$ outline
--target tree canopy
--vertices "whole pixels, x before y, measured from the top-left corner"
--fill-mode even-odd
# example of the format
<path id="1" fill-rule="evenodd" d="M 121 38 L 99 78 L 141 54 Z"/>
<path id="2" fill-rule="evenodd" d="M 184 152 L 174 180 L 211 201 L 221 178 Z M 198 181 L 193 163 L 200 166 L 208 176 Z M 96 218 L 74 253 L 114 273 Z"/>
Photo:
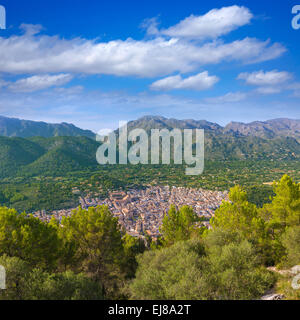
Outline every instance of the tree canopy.
<path id="1" fill-rule="evenodd" d="M 197 215 L 190 206 L 184 206 L 177 210 L 175 206 L 172 204 L 167 214 L 164 216 L 160 230 L 162 234 L 163 240 L 164 245 L 171 245 L 176 242 L 190 239 L 194 235 L 198 235 L 201 231 L 201 229 L 197 228 L 196 223 L 201 221 Z"/>

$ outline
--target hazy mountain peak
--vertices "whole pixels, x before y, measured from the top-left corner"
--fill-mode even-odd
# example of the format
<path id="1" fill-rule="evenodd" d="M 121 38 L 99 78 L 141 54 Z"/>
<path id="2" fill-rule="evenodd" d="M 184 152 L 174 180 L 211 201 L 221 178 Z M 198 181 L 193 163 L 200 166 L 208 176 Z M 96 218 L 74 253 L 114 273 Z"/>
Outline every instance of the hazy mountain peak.
<path id="1" fill-rule="evenodd" d="M 275 119 L 264 121 L 255 121 L 250 123 L 232 122 L 227 125 L 224 129 L 224 132 L 233 132 L 238 133 L 242 135 L 249 136 L 256 136 L 266 138 L 272 138 L 280 136 L 288 137 L 292 137 L 300 139 L 300 120 L 296 120 L 284 118 L 280 119 Z"/>
<path id="2" fill-rule="evenodd" d="M 67 123 L 55 124 L 38 121 L 26 120 L 14 118 L 10 118 L 2 116 L 0 116 L 0 135 L 10 137 L 21 137 L 25 138 L 35 136 L 47 137 L 58 136 L 86 136 L 92 138 L 96 137 L 92 131 L 88 130 L 84 130 L 79 128 L 72 124 Z"/>

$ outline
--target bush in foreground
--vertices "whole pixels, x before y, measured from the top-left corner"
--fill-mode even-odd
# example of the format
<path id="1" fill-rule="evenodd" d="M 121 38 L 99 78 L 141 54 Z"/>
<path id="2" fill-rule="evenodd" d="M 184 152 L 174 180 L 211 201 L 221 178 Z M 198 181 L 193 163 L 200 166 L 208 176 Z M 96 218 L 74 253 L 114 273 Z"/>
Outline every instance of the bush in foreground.
<path id="1" fill-rule="evenodd" d="M 103 300 L 102 286 L 92 280 L 83 274 L 76 274 L 70 271 L 62 273 L 55 273 L 53 274 L 45 272 L 40 269 L 31 269 L 28 263 L 16 257 L 9 257 L 5 255 L 0 257 L 0 265 L 4 266 L 6 270 L 6 290 L 0 290 L 0 300 Z"/>
<path id="2" fill-rule="evenodd" d="M 170 247 L 155 251 L 146 252 L 138 258 L 139 266 L 137 270 L 136 277 L 129 286 L 130 295 L 131 299 L 148 299 L 152 300 L 157 299 L 162 300 L 166 299 L 175 300 L 244 300 L 257 299 L 268 289 L 274 284 L 275 280 L 274 275 L 264 268 L 260 267 L 251 244 L 246 241 L 239 243 L 231 243 L 222 247 L 215 246 L 205 250 L 203 243 L 198 240 L 190 240 L 192 241 L 179 242 Z"/>

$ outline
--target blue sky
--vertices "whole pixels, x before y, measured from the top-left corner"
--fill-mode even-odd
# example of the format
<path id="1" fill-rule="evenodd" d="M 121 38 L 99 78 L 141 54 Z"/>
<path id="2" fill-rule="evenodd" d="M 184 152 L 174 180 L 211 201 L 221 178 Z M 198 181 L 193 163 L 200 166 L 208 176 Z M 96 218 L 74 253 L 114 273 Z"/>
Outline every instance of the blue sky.
<path id="1" fill-rule="evenodd" d="M 283 117 L 300 119 L 300 31 L 292 28 L 292 8 L 298 2 L 285 0 L 235 1 L 204 1 L 196 0 L 132 1 L 34 0 L 21 1 L 13 0 L 0 0 L 0 4 L 6 8 L 7 29 L 0 31 L 0 115 L 52 122 L 71 122 L 78 126 L 96 131 L 105 128 L 116 128 L 119 120 L 131 120 L 146 115 L 158 115 L 183 119 L 204 119 L 224 125 L 232 121 L 246 122 Z"/>

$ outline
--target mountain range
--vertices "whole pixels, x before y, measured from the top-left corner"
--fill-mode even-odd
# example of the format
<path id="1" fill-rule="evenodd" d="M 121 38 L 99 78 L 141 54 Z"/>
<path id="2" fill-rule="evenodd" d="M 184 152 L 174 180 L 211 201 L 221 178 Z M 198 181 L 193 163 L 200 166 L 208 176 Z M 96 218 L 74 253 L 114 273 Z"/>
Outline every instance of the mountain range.
<path id="1" fill-rule="evenodd" d="M 41 122 L 29 121 L 0 117 L 0 161 L 0 178 L 17 176 L 50 175 L 62 175 L 69 172 L 90 168 L 94 170 L 97 166 L 96 157 L 96 151 L 99 145 L 93 132 L 80 129 L 71 124 L 66 123 L 54 125 Z M 142 128 L 148 131 L 152 129 L 170 129 L 174 128 L 185 129 L 205 129 L 205 159 L 221 161 L 226 160 L 300 160 L 300 120 L 279 119 L 262 122 L 254 122 L 249 124 L 237 123 L 230 123 L 225 127 L 206 121 L 168 119 L 161 117 L 147 116 L 128 123 L 128 131 L 137 128 Z M 10 123 L 14 126 L 10 129 Z"/>
<path id="2" fill-rule="evenodd" d="M 186 120 L 168 119 L 163 117 L 153 116 L 146 116 L 137 120 L 128 122 L 128 128 L 142 128 L 146 130 L 167 128 L 168 129 L 178 128 L 181 129 L 205 129 L 205 131 L 218 135 L 223 134 L 230 134 L 234 136 L 249 137 L 249 136 L 269 139 L 273 139 L 279 137 L 291 137 L 297 139 L 300 143 L 300 120 L 284 119 L 277 119 L 265 121 L 257 121 L 249 123 L 233 122 L 230 123 L 224 127 L 221 126 L 216 123 L 209 122 L 204 120 Z"/>
<path id="3" fill-rule="evenodd" d="M 87 130 L 83 130 L 77 127 L 72 124 L 65 123 L 57 124 L 52 124 L 44 122 L 40 122 L 28 120 L 24 120 L 13 118 L 9 118 L 0 116 L 0 136 L 13 137 L 19 137 L 26 138 L 36 136 L 46 137 L 61 136 L 85 136 L 90 138 L 94 138 L 95 134 L 91 131 Z"/>
<path id="4" fill-rule="evenodd" d="M 133 121 L 128 122 L 128 128 L 141 128 L 148 131 L 152 129 L 171 129 L 175 128 L 184 129 L 205 129 L 207 132 L 217 134 L 231 134 L 236 136 L 253 137 L 258 137 L 268 139 L 273 139 L 277 137 L 291 137 L 297 139 L 300 143 L 300 120 L 284 119 L 276 119 L 265 121 L 257 121 L 249 123 L 232 122 L 223 127 L 216 123 L 209 122 L 204 120 L 185 120 L 169 119 L 157 116 L 146 116 Z M 18 137 L 27 138 L 37 136 L 43 137 L 68 136 L 85 136 L 91 138 L 95 138 L 95 133 L 89 130 L 84 130 L 77 127 L 72 124 L 66 123 L 57 124 L 12 118 L 0 116 L 0 136 L 13 137 Z"/>
<path id="5" fill-rule="evenodd" d="M 203 120 L 185 120 L 169 119 L 162 117 L 146 116 L 137 120 L 128 122 L 128 131 L 137 128 L 145 129 L 150 136 L 150 129 L 167 129 L 171 130 L 175 128 L 182 129 L 205 129 L 205 158 L 209 160 L 245 160 L 249 159 L 258 160 L 290 160 L 300 158 L 300 120 L 281 119 L 271 120 L 264 122 L 257 121 L 248 124 L 233 122 L 224 127 L 217 124 Z"/>

